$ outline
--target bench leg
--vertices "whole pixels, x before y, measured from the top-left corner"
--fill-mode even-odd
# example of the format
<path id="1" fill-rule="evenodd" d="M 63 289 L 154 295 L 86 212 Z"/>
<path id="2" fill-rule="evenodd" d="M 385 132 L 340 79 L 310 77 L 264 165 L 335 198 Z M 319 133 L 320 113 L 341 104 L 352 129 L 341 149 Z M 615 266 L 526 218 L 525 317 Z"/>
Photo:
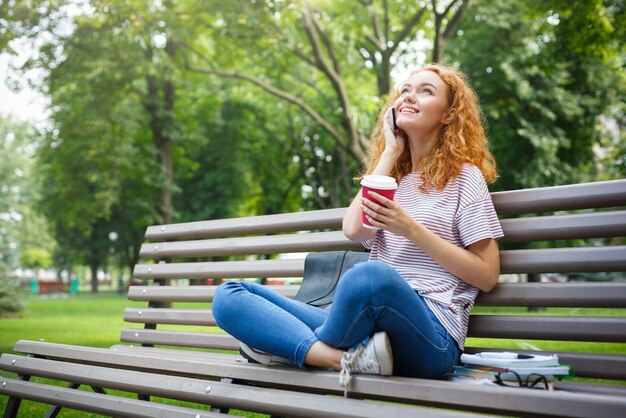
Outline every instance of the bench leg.
<path id="1" fill-rule="evenodd" d="M 210 411 L 218 413 L 229 414 L 230 409 L 228 408 L 223 408 L 211 406 L 211 407 Z M 231 378 L 223 378 L 219 381 L 222 383 L 231 384 L 235 381 Z"/>
<path id="2" fill-rule="evenodd" d="M 225 408 L 217 407 L 212 406 L 210 410 L 212 412 L 227 414 L 229 414 L 230 409 L 229 408 Z M 236 382 L 234 379 L 230 378 L 222 378 L 220 381 L 221 383 L 232 384 Z M 272 415 L 270 418 L 285 418 L 278 416 Z"/>
<path id="3" fill-rule="evenodd" d="M 10 397 L 6 405 L 4 414 L 4 418 L 16 418 L 22 399 L 18 398 Z M 32 376 L 26 375 L 18 375 L 17 378 L 18 380 L 29 381 Z"/>
<path id="4" fill-rule="evenodd" d="M 56 405 L 52 405 L 48 411 L 45 416 L 45 418 L 56 418 L 57 416 L 60 412 L 62 408 L 61 406 Z M 75 383 L 70 383 L 67 388 L 73 389 L 77 389 L 80 385 Z"/>
<path id="5" fill-rule="evenodd" d="M 62 408 L 61 406 L 56 405 L 52 405 L 48 411 L 45 416 L 45 418 L 56 418 L 57 416 L 60 412 Z M 91 386 L 92 390 L 97 393 L 106 394 L 106 393 L 103 389 L 99 387 Z M 74 383 L 70 383 L 67 388 L 74 389 L 78 389 L 80 386 L 80 384 Z"/>

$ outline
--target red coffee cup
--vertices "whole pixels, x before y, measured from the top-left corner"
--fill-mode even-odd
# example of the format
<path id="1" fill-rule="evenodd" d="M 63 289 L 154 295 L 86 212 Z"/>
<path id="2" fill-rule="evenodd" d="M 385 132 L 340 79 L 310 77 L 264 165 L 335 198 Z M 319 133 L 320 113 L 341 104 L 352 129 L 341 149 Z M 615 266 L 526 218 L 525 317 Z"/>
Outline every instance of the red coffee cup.
<path id="1" fill-rule="evenodd" d="M 391 200 L 394 200 L 395 191 L 398 186 L 395 179 L 389 176 L 373 175 L 367 175 L 361 180 L 362 190 L 362 198 L 367 199 L 376 203 L 380 204 L 382 203 L 369 195 L 368 191 L 373 191 Z M 372 225 L 367 219 L 366 214 L 362 211 L 362 223 L 365 228 L 372 229 L 382 229 Z"/>

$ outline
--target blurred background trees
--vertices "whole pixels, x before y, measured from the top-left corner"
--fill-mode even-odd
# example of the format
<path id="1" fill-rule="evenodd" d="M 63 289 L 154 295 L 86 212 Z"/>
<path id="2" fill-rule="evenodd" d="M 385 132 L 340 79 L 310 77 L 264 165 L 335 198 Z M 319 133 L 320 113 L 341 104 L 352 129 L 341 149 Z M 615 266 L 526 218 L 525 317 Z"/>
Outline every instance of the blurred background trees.
<path id="1" fill-rule="evenodd" d="M 15 268 L 20 251 L 41 247 L 50 253 L 58 269 L 88 265 L 93 275 L 109 263 L 130 269 L 135 263 L 146 225 L 346 206 L 357 189 L 351 178 L 359 173 L 373 124 L 388 92 L 414 69 L 432 60 L 462 67 L 479 95 L 488 123 L 491 146 L 499 163 L 501 177 L 491 190 L 499 190 L 624 177 L 626 173 L 624 134 L 626 81 L 624 71 L 624 1 L 440 0 L 410 2 L 391 0 L 325 0 L 175 1 L 33 0 L 0 2 L 0 49 L 19 58 L 5 81 L 18 91 L 28 69 L 38 69 L 44 76 L 29 83 L 49 99 L 50 121 L 40 128 L 1 117 L 0 131 L 7 153 L 0 157 L 0 186 L 9 198 L 0 201 L 0 262 Z M 16 151 L 18 141 L 30 151 Z"/>

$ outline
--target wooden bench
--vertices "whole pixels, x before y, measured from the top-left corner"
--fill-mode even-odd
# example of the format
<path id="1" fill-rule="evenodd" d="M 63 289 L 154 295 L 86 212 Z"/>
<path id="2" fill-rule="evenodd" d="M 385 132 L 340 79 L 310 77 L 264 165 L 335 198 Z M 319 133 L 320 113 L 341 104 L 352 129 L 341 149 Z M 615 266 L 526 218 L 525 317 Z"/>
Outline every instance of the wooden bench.
<path id="1" fill-rule="evenodd" d="M 4 417 L 15 417 L 22 398 L 54 405 L 49 416 L 55 416 L 61 406 L 113 416 L 154 417 L 210 417 L 234 408 L 279 416 L 341 417 L 465 416 L 480 412 L 517 416 L 626 417 L 626 354 L 605 354 L 601 344 L 583 346 L 579 352 L 558 352 L 561 362 L 574 365 L 578 377 L 604 379 L 600 382 L 558 381 L 554 392 L 527 389 L 469 385 L 455 382 L 361 375 L 355 375 L 350 389 L 351 399 L 335 396 L 343 394 L 335 371 L 269 367 L 245 362 L 237 353 L 239 342 L 215 328 L 210 305 L 216 286 L 187 285 L 184 280 L 302 277 L 305 269 L 305 256 L 293 258 L 267 255 L 344 250 L 363 251 L 361 244 L 348 241 L 339 230 L 345 208 L 148 227 L 141 255 L 146 262 L 135 267 L 134 276 L 152 284 L 129 288 L 129 300 L 147 302 L 146 308 L 127 308 L 123 318 L 134 326 L 121 330 L 121 344 L 108 348 L 93 348 L 38 341 L 17 341 L 14 350 L 27 355 L 2 354 L 0 368 L 17 374 L 17 378 L 0 378 L 0 394 L 10 396 Z M 539 241 L 560 244 L 560 248 L 501 250 L 501 273 L 625 272 L 626 268 L 626 180 L 613 181 L 494 193 L 493 197 L 506 236 L 501 242 L 522 243 Z M 472 314 L 468 336 L 489 348 L 467 347 L 466 352 L 516 347 L 517 340 L 570 341 L 625 344 L 626 340 L 626 316 Z M 626 281 L 616 282 L 502 283 L 491 293 L 478 296 L 476 311 L 490 307 L 626 308 Z M 29 381 L 31 375 L 68 382 L 69 388 Z M 585 247 L 569 248 L 568 240 L 598 238 Z M 285 295 L 297 297 L 299 286 L 274 286 Z M 151 396 L 187 401 L 176 406 L 150 400 Z M 111 394 L 110 389 L 139 395 L 137 399 Z M 75 389 L 80 386 L 91 386 L 93 391 Z M 208 261 L 216 256 L 225 261 Z"/>

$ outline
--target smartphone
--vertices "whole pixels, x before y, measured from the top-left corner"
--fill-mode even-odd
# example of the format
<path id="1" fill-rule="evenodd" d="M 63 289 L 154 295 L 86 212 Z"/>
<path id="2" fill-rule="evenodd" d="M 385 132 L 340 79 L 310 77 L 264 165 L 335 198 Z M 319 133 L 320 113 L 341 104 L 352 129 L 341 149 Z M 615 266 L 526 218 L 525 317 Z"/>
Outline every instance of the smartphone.
<path id="1" fill-rule="evenodd" d="M 391 117 L 390 124 L 392 128 L 394 131 L 399 129 L 396 123 L 396 115 L 395 110 L 392 106 L 391 108 Z"/>

